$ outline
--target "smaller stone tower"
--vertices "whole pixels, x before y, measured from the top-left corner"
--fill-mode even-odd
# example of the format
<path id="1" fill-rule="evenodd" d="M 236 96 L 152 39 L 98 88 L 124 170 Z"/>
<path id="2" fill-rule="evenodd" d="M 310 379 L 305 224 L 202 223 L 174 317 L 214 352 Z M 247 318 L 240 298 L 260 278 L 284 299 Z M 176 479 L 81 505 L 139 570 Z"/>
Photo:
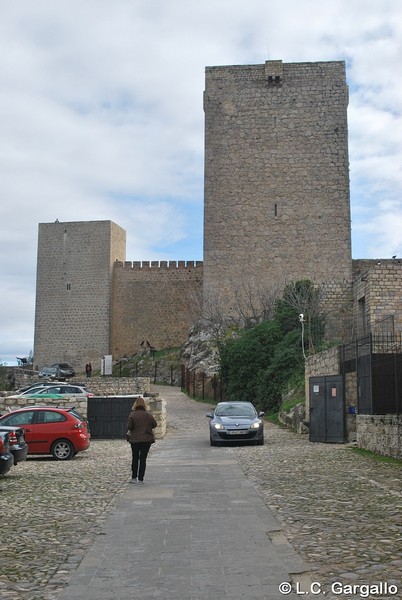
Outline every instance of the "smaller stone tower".
<path id="1" fill-rule="evenodd" d="M 84 371 L 84 365 L 89 361 L 99 365 L 101 355 L 110 354 L 110 307 L 113 265 L 115 261 L 124 261 L 126 252 L 126 232 L 112 221 L 90 221 L 88 222 L 59 222 L 39 224 L 37 271 L 34 353 L 34 365 L 40 367 L 53 362 L 70 362 L 78 372 Z"/>

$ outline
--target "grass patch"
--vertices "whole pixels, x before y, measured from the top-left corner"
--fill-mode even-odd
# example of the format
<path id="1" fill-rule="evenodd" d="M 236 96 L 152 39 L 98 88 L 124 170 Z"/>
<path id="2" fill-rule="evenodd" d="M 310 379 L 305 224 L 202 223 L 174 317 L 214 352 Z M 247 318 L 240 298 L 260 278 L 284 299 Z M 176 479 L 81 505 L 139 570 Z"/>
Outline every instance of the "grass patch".
<path id="1" fill-rule="evenodd" d="M 375 460 L 378 462 L 395 465 L 402 466 L 402 459 L 399 459 L 383 455 L 361 448 L 354 448 L 356 447 L 350 449 L 361 456 Z"/>
<path id="2" fill-rule="evenodd" d="M 264 419 L 272 423 L 281 426 L 285 426 L 279 421 L 278 412 L 269 412 L 271 413 L 267 413 L 264 417 Z"/>

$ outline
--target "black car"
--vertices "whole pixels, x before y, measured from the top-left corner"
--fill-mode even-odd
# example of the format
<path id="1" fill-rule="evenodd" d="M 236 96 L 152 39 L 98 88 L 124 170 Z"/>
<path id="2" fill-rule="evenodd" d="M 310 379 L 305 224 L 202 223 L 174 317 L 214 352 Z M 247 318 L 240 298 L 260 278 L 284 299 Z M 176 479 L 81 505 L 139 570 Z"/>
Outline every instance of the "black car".
<path id="1" fill-rule="evenodd" d="M 8 473 L 14 463 L 14 458 L 11 452 L 10 447 L 9 433 L 5 431 L 0 431 L 0 475 L 4 475 Z"/>
<path id="2" fill-rule="evenodd" d="M 0 432 L 5 432 L 9 433 L 9 437 L 10 449 L 12 455 L 14 459 L 14 466 L 18 463 L 26 460 L 28 452 L 28 447 L 25 441 L 23 428 L 1 425 L 0 423 Z"/>
<path id="3" fill-rule="evenodd" d="M 261 418 L 265 412 L 257 412 L 253 404 L 247 401 L 219 402 L 213 413 L 207 413 L 207 417 L 211 418 L 210 425 L 210 442 L 211 446 L 216 446 L 222 443 L 245 442 L 253 442 L 259 445 L 264 445 L 264 431 L 263 422 Z"/>
<path id="4" fill-rule="evenodd" d="M 72 366 L 67 363 L 54 363 L 50 366 L 59 368 L 56 377 L 67 378 L 74 377 L 75 375 L 75 371 Z"/>

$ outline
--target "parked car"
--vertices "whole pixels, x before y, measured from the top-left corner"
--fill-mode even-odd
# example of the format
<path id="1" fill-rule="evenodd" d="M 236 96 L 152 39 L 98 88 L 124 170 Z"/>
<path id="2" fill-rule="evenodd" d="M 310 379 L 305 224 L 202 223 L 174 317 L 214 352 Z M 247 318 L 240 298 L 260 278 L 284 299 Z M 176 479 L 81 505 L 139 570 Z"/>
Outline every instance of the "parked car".
<path id="1" fill-rule="evenodd" d="M 75 409 L 66 409 L 55 407 L 33 406 L 12 411 L 0 417 L 0 427 L 4 425 L 23 428 L 25 440 L 28 445 L 28 455 L 45 455 L 50 454 L 57 460 L 69 460 L 76 454 L 87 449 L 90 444 L 90 434 L 87 422 Z"/>
<path id="2" fill-rule="evenodd" d="M 254 442 L 260 445 L 264 445 L 264 429 L 262 417 L 264 412 L 257 412 L 253 404 L 247 401 L 239 401 L 229 402 L 219 402 L 213 413 L 207 413 L 207 417 L 211 418 L 210 425 L 210 442 L 211 446 L 216 446 L 222 443 L 245 442 Z"/>
<path id="3" fill-rule="evenodd" d="M 85 386 L 73 385 L 65 383 L 61 383 L 53 386 L 46 386 L 42 388 L 36 388 L 23 394 L 24 396 L 29 398 L 48 397 L 52 395 L 72 396 L 78 398 L 86 398 L 95 396 Z"/>
<path id="4" fill-rule="evenodd" d="M 37 384 L 34 386 L 29 387 L 28 389 L 23 391 L 19 391 L 12 395 L 12 397 L 30 397 L 31 395 L 39 393 L 47 389 L 56 385 L 53 381 L 50 387 L 50 385 Z M 59 383 L 64 383 L 62 382 L 56 382 Z"/>
<path id="5" fill-rule="evenodd" d="M 53 363 L 50 367 L 55 367 L 59 369 L 58 374 L 59 377 L 66 378 L 74 377 L 75 375 L 75 371 L 72 366 L 67 363 Z"/>
<path id="6" fill-rule="evenodd" d="M 36 382 L 20 389 L 16 390 L 14 395 L 22 395 L 22 394 L 26 395 L 26 392 L 30 392 L 36 388 L 44 388 L 50 386 L 54 386 L 59 384 L 63 384 L 66 382 L 62 381 L 43 381 L 39 382 Z"/>
<path id="7" fill-rule="evenodd" d="M 15 465 L 26 460 L 28 452 L 28 447 L 25 440 L 24 436 L 24 432 L 22 428 L 18 427 L 13 427 L 0 424 L 0 432 L 9 432 L 10 451 L 13 456 Z"/>
<path id="8" fill-rule="evenodd" d="M 14 458 L 11 452 L 10 448 L 9 433 L 5 431 L 0 431 L 0 475 L 4 475 L 8 473 L 14 463 Z"/>
<path id="9" fill-rule="evenodd" d="M 33 387 L 19 394 L 13 394 L 10 398 L 25 398 L 34 399 L 38 398 L 43 399 L 56 398 L 64 398 L 67 396 L 78 398 L 87 398 L 95 396 L 85 386 L 73 385 L 62 382 L 58 382 L 57 384 L 51 385 L 38 385 L 37 387 Z"/>
<path id="10" fill-rule="evenodd" d="M 41 378 L 57 379 L 61 377 L 60 370 L 58 366 L 52 366 L 50 367 L 43 367 L 39 372 L 38 376 Z"/>

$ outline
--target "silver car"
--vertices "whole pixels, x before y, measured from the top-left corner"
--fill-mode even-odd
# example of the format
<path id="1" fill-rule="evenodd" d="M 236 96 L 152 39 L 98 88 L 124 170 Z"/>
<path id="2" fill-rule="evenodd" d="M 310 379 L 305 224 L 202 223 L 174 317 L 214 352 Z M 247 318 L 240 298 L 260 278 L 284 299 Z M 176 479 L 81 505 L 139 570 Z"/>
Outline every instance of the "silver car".
<path id="1" fill-rule="evenodd" d="M 35 388 L 31 388 L 21 394 L 11 396 L 11 398 L 28 398 L 41 399 L 45 400 L 52 397 L 66 396 L 78 398 L 85 398 L 92 397 L 95 395 L 84 386 L 64 383 L 58 383 L 50 386 L 39 386 Z"/>
<path id="2" fill-rule="evenodd" d="M 264 426 L 261 417 L 265 414 L 262 411 L 258 412 L 250 401 L 228 401 L 218 403 L 213 413 L 207 413 L 207 417 L 211 418 L 210 425 L 210 446 L 216 446 L 223 443 L 253 442 L 259 445 L 264 445 Z"/>

